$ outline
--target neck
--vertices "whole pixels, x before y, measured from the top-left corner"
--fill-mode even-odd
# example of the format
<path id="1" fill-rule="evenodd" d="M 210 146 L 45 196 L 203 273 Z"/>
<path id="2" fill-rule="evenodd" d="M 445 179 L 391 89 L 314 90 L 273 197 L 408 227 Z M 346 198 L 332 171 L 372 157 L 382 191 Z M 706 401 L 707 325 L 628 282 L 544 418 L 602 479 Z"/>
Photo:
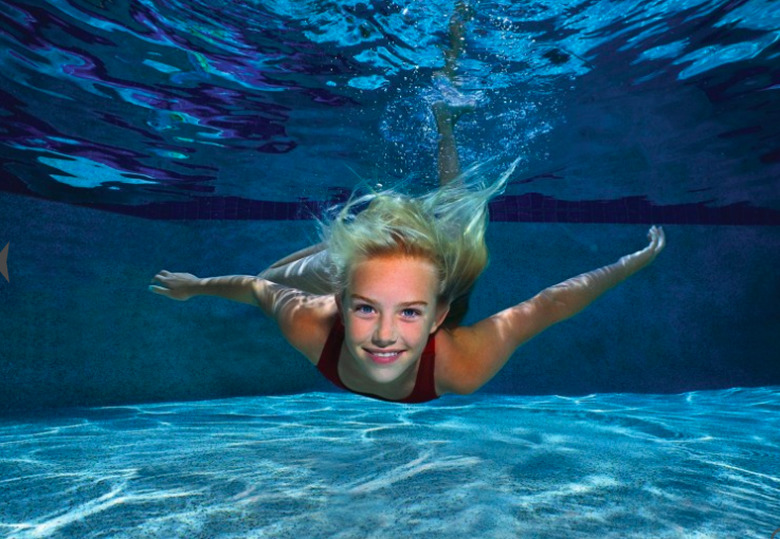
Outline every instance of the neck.
<path id="1" fill-rule="evenodd" d="M 397 400 L 405 398 L 413 392 L 420 363 L 420 358 L 396 379 L 387 383 L 376 382 L 367 376 L 360 367 L 354 357 L 344 347 L 339 365 L 339 375 L 343 383 L 349 388 L 354 391 L 376 395 L 391 400 Z"/>

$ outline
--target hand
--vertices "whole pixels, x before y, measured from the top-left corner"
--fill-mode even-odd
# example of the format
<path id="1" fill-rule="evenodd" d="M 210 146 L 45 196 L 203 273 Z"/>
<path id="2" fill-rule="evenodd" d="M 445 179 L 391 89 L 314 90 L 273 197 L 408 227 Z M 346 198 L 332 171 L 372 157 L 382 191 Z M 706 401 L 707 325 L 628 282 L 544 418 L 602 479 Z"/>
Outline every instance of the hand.
<path id="1" fill-rule="evenodd" d="M 180 301 L 184 301 L 196 295 L 197 286 L 201 283 L 201 279 L 189 273 L 172 273 L 166 270 L 163 270 L 153 277 L 152 283 L 149 287 L 149 291 Z"/>
<path id="2" fill-rule="evenodd" d="M 665 235 L 663 229 L 660 227 L 652 226 L 648 233 L 648 238 L 650 239 L 650 243 L 644 250 L 650 254 L 650 257 L 647 263 L 651 262 L 665 247 Z"/>
<path id="3" fill-rule="evenodd" d="M 628 275 L 632 274 L 646 266 L 652 262 L 665 246 L 665 235 L 662 228 L 654 226 L 648 231 L 648 237 L 650 241 L 649 245 L 643 249 L 632 254 L 622 257 L 619 262 L 621 266 L 628 270 Z"/>

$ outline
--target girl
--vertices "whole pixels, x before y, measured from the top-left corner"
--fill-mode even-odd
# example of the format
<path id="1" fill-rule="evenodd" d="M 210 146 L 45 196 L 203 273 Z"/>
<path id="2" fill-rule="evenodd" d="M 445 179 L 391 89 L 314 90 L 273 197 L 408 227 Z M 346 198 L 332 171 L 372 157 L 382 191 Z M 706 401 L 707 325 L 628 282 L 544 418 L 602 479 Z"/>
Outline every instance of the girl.
<path id="1" fill-rule="evenodd" d="M 410 403 L 430 401 L 448 393 L 469 394 L 486 384 L 505 364 L 518 347 L 547 328 L 578 313 L 600 295 L 649 264 L 664 247 L 665 239 L 661 228 L 651 227 L 648 246 L 609 265 L 547 288 L 534 297 L 469 326 L 459 324 L 466 313 L 469 293 L 488 260 L 484 238 L 489 200 L 502 192 L 513 167 L 491 185 L 479 181 L 477 168 L 461 175 L 453 130 L 459 115 L 467 110 L 438 103 L 432 106 L 440 136 L 438 155 L 440 189 L 416 199 L 390 191 L 353 198 L 331 218 L 321 223 L 323 242 L 279 261 L 258 276 L 229 276 L 206 278 L 163 270 L 154 277 L 151 291 L 181 301 L 197 295 L 211 295 L 258 306 L 276 322 L 285 338 L 336 385 L 353 392 L 378 399 Z M 463 11 L 453 17 L 450 27 L 451 49 L 446 53 L 444 76 L 452 78 L 452 65 L 462 41 Z"/>

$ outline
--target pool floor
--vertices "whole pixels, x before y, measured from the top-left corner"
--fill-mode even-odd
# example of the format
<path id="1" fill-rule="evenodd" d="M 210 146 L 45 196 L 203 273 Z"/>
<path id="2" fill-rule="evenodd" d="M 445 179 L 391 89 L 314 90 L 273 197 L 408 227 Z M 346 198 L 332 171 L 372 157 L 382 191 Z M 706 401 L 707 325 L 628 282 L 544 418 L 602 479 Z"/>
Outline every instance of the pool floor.
<path id="1" fill-rule="evenodd" d="M 780 524 L 780 388 L 755 388 L 668 395 L 605 394 L 580 397 L 528 397 L 485 395 L 445 398 L 427 405 L 395 405 L 346 394 L 329 393 L 69 410 L 38 418 L 6 419 L 1 422 L 0 533 L 7 537 L 172 538 L 336 537 L 340 538 L 515 537 L 770 538 Z"/>

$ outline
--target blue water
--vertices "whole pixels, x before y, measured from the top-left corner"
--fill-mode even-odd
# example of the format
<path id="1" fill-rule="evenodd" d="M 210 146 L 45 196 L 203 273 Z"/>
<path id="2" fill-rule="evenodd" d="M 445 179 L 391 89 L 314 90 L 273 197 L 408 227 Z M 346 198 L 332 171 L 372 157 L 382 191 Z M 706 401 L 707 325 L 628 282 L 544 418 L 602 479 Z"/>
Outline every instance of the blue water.
<path id="1" fill-rule="evenodd" d="M 496 396 L 452 398 L 428 405 L 393 405 L 349 395 L 315 393 L 302 395 L 69 410 L 54 417 L 1 423 L 0 533 L 17 538 L 180 537 L 185 538 L 326 537 L 351 538 L 518 538 L 598 537 L 603 538 L 768 538 L 780 523 L 780 388 L 692 392 L 679 395 L 593 395 L 576 398 Z"/>
<path id="2" fill-rule="evenodd" d="M 455 89 L 434 83 L 454 2 L 442 0 L 138 0 L 6 0 L 0 8 L 0 248 L 9 243 L 9 281 L 0 280 L 0 535 L 17 538 L 504 537 L 770 538 L 780 525 L 780 389 L 778 282 L 780 202 L 780 3 L 772 0 L 477 1 Z M 473 101 L 476 109 L 457 124 L 463 163 L 488 162 L 494 171 L 521 157 L 505 197 L 495 201 L 488 241 L 493 261 L 474 296 L 473 316 L 486 316 L 559 280 L 603 264 L 640 247 L 646 224 L 665 224 L 670 244 L 653 266 L 573 320 L 528 343 L 481 394 L 404 407 L 331 392 L 308 363 L 295 355 L 260 314 L 235 305 L 162 303 L 145 290 L 151 276 L 162 267 L 198 273 L 253 273 L 314 239 L 310 219 L 322 205 L 340 200 L 360 181 L 424 190 L 435 186 L 436 133 L 429 105 L 439 99 Z M 527 393 L 625 392 L 576 397 L 522 396 Z"/>
<path id="3" fill-rule="evenodd" d="M 4 112 L 2 188 L 27 195 L 167 218 L 273 218 L 272 211 L 219 210 L 225 196 L 245 201 L 322 201 L 343 190 L 350 191 L 358 179 L 433 187 L 436 135 L 429 107 L 443 93 L 431 79 L 442 66 L 447 26 L 454 0 L 235 1 L 143 0 L 131 4 L 74 0 L 6 1 L 0 6 L 0 106 Z M 509 195 L 537 194 L 561 201 L 614 201 L 643 197 L 651 205 L 695 204 L 686 217 L 696 223 L 696 211 L 738 204 L 741 212 L 763 207 L 774 212 L 747 222 L 779 222 L 780 110 L 777 105 L 780 8 L 773 0 L 681 0 L 598 2 L 553 0 L 532 2 L 476 1 L 457 80 L 457 90 L 477 105 L 477 112 L 462 121 L 458 132 L 465 163 L 492 159 L 504 164 L 523 158 Z M 216 201 L 205 211 L 156 213 L 141 204 L 199 202 L 202 209 L 208 200 Z M 630 222 L 630 217 L 612 211 L 606 222 Z M 740 222 L 732 216 L 714 220 L 719 223 Z M 585 222 L 599 219 L 588 210 Z"/>

